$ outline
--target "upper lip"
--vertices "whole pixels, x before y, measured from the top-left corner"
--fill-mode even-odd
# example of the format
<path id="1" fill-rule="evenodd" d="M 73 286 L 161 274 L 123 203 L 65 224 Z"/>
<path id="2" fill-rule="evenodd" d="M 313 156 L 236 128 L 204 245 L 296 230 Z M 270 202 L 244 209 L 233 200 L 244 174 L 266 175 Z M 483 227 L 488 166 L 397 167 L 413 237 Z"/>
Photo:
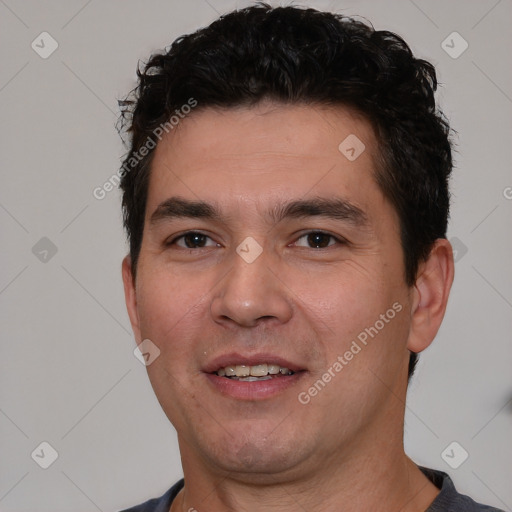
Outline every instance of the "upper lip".
<path id="1" fill-rule="evenodd" d="M 222 368 L 229 366 L 242 365 L 253 366 L 265 363 L 276 364 L 282 367 L 287 368 L 293 372 L 297 372 L 305 369 L 305 368 L 296 363 L 295 363 L 277 355 L 270 353 L 260 353 L 248 356 L 237 353 L 229 353 L 217 357 L 210 361 L 204 366 L 203 371 L 206 373 L 213 373 Z"/>

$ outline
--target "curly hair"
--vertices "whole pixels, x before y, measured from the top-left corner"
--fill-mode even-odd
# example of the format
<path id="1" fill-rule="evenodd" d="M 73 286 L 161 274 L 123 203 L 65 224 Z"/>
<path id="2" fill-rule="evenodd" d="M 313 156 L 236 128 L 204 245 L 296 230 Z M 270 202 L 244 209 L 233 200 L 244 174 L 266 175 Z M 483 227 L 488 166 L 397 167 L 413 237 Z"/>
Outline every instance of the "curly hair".
<path id="1" fill-rule="evenodd" d="M 224 15 L 206 27 L 177 39 L 169 48 L 152 55 L 143 68 L 137 68 L 138 85 L 121 103 L 120 131 L 130 135 L 129 150 L 124 159 L 121 183 L 124 226 L 127 232 L 134 277 L 142 241 L 148 186 L 153 149 L 142 158 L 137 154 L 159 127 L 193 98 L 197 108 L 251 106 L 268 99 L 288 104 L 343 106 L 356 110 L 372 125 L 377 139 L 379 156 L 375 168 L 375 180 L 398 214 L 404 259 L 404 279 L 409 286 L 414 285 L 419 264 L 426 259 L 436 239 L 445 238 L 449 214 L 449 178 L 452 168 L 450 129 L 445 117 L 437 107 L 434 95 L 437 87 L 436 69 L 427 61 L 415 58 L 404 40 L 393 32 L 376 30 L 369 24 L 343 15 L 296 7 L 272 7 L 263 2 Z M 409 378 L 417 362 L 417 354 L 410 353 Z"/>

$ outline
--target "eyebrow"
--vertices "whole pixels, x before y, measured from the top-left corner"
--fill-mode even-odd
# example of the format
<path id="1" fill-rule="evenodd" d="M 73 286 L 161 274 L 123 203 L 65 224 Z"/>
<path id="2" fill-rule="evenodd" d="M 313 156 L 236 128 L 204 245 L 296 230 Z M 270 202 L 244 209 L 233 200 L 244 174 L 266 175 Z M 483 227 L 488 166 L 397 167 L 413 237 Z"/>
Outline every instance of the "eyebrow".
<path id="1" fill-rule="evenodd" d="M 314 198 L 306 200 L 297 200 L 275 206 L 267 211 L 267 216 L 271 222 L 276 223 L 286 219 L 298 219 L 316 216 L 345 221 L 350 223 L 357 227 L 365 227 L 368 223 L 368 218 L 364 211 L 345 199 L 337 197 L 333 198 Z M 150 218 L 150 225 L 179 218 L 187 218 L 202 219 L 225 222 L 225 218 L 214 204 L 203 201 L 197 201 L 176 197 L 170 197 L 158 205 Z"/>

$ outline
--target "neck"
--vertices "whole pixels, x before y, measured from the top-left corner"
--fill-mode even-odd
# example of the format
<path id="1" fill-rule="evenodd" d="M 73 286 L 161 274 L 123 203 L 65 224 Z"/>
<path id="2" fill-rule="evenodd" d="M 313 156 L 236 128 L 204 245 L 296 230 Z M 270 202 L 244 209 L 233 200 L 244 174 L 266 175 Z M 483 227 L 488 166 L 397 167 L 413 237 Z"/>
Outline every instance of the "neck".
<path id="1" fill-rule="evenodd" d="M 334 453 L 329 459 L 305 464 L 301 471 L 293 468 L 294 475 L 265 475 L 265 481 L 258 479 L 251 480 L 236 473 L 221 472 L 217 469 L 193 463 L 194 459 L 182 453 L 186 487 L 172 506 L 172 512 L 186 511 L 231 512 L 243 510 L 249 512 L 265 510 L 271 512 L 290 512 L 300 510 L 326 512 L 372 512 L 376 510 L 384 512 L 424 512 L 435 498 L 439 491 L 403 452 L 402 431 L 393 436 L 388 432 L 369 432 L 367 437 L 342 454 Z"/>

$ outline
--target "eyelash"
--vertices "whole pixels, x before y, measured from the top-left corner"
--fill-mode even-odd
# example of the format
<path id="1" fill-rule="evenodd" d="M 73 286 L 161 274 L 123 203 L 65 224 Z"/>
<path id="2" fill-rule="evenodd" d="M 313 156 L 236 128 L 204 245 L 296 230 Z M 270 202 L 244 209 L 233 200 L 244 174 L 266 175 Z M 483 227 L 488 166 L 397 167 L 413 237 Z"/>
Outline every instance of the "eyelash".
<path id="1" fill-rule="evenodd" d="M 297 240 L 299 240 L 312 234 L 317 234 L 327 236 L 335 240 L 338 244 L 342 245 L 346 245 L 347 241 L 339 237 L 337 237 L 327 232 L 319 230 L 312 230 L 302 234 Z M 198 235 L 206 237 L 211 239 L 209 236 L 197 231 L 189 231 L 184 233 L 165 243 L 166 246 L 171 246 L 175 245 L 177 241 L 183 239 L 187 236 L 192 235 Z M 193 248 L 185 247 L 180 248 L 191 251 L 206 247 L 197 247 Z M 319 248 L 307 247 L 315 250 L 326 249 L 333 246 L 329 244 L 327 247 L 323 247 Z"/>

